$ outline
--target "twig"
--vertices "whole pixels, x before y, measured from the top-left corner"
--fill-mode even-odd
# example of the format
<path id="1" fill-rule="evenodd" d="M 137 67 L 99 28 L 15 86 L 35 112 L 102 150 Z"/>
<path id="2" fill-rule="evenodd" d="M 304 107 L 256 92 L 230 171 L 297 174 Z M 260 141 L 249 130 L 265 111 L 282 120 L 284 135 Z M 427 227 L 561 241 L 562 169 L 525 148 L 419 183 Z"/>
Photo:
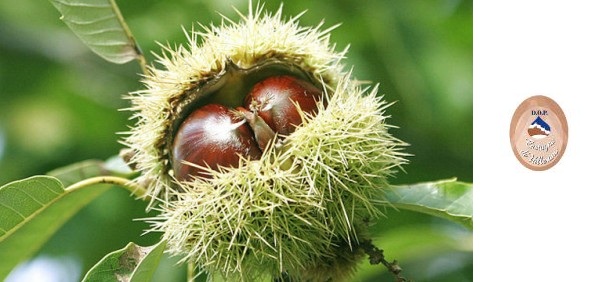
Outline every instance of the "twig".
<path id="1" fill-rule="evenodd" d="M 189 261 L 187 265 L 187 282 L 193 282 L 195 281 L 196 273 L 196 269 L 194 263 L 191 261 Z"/>
<path id="2" fill-rule="evenodd" d="M 373 245 L 372 240 L 368 240 L 361 243 L 361 247 L 369 257 L 369 261 L 371 265 L 375 265 L 380 263 L 383 264 L 394 277 L 396 282 L 408 282 L 401 274 L 402 270 L 397 261 L 395 260 L 391 263 L 385 260 L 382 250 Z"/>

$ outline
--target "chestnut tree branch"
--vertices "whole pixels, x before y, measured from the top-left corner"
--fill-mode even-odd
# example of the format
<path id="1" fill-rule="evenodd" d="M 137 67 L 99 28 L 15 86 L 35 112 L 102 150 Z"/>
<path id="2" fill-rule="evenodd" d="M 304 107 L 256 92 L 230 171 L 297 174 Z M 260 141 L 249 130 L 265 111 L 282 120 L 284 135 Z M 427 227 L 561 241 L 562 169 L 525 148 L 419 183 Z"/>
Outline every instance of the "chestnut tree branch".
<path id="1" fill-rule="evenodd" d="M 395 277 L 395 281 L 400 282 L 408 282 L 401 274 L 402 270 L 397 261 L 390 262 L 386 261 L 383 254 L 383 250 L 380 249 L 373 245 L 372 240 L 367 240 L 362 242 L 361 243 L 361 247 L 369 257 L 369 261 L 371 265 L 375 265 L 380 263 L 384 265 L 388 270 Z"/>

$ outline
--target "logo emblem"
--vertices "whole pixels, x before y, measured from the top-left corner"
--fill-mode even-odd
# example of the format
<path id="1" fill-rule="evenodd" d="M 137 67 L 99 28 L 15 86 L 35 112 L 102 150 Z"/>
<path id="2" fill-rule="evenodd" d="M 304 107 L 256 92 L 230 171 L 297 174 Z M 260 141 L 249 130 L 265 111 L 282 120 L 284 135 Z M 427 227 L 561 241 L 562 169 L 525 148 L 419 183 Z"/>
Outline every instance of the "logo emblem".
<path id="1" fill-rule="evenodd" d="M 568 126 L 564 113 L 558 104 L 553 100 L 545 96 L 539 95 L 528 98 L 520 104 L 513 115 L 510 127 L 510 140 L 514 154 L 521 164 L 530 169 L 538 171 L 548 169 L 555 165 L 561 158 L 565 151 L 568 139 Z"/>

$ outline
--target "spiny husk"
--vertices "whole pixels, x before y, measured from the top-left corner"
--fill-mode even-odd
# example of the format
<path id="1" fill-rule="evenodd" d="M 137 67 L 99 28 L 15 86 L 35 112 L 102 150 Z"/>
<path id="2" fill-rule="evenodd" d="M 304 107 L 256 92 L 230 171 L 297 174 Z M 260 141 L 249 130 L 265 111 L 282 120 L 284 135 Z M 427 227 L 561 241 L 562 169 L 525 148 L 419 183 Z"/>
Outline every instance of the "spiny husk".
<path id="1" fill-rule="evenodd" d="M 204 32 L 191 32 L 189 47 L 166 48 L 158 60 L 164 69 L 152 68 L 149 76 L 144 79 L 147 88 L 131 95 L 132 109 L 138 122 L 124 142 L 136 152 L 132 160 L 142 173 L 141 179 L 148 185 L 148 195 L 154 199 L 153 207 L 160 211 L 160 215 L 149 220 L 153 231 L 164 232 L 169 252 L 183 256 L 185 260 L 193 262 L 204 271 L 230 279 L 251 281 L 260 277 L 278 277 L 283 273 L 294 280 L 314 280 L 338 279 L 350 273 L 361 254 L 357 247 L 366 235 L 362 232 L 364 221 L 381 215 L 376 205 L 387 185 L 386 178 L 406 162 L 401 148 L 406 144 L 389 134 L 384 115 L 385 104 L 377 94 L 377 87 L 366 91 L 344 71 L 340 61 L 346 52 L 337 53 L 329 42 L 329 29 L 299 27 L 296 18 L 283 21 L 280 10 L 271 15 L 257 9 L 237 23 L 228 20 L 219 27 L 204 27 Z M 241 159 L 239 167 L 209 170 L 213 179 L 196 178 L 186 182 L 179 182 L 172 177 L 167 148 L 170 127 L 178 114 L 175 103 L 184 99 L 189 90 L 225 71 L 226 63 L 232 62 L 241 67 L 250 67 L 269 57 L 294 64 L 322 82 L 326 91 L 327 108 L 320 102 L 318 112 L 313 116 L 303 115 L 303 123 L 280 144 L 270 146 L 259 160 Z M 203 45 L 198 44 L 198 37 L 203 38 Z"/>

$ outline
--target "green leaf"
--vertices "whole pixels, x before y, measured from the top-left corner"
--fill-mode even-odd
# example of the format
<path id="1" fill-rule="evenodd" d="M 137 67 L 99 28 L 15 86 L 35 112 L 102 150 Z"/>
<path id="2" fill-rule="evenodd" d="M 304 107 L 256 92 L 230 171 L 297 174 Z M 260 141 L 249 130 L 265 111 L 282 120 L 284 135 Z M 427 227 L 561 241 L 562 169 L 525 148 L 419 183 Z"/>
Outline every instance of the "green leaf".
<path id="1" fill-rule="evenodd" d="M 472 184 L 456 181 L 456 179 L 445 180 L 408 185 L 391 186 L 391 191 L 386 194 L 386 198 L 396 207 L 428 214 L 448 219 L 459 223 L 471 229 L 473 228 L 473 213 Z"/>
<path id="2" fill-rule="evenodd" d="M 390 262 L 396 260 L 402 269 L 408 264 L 418 261 L 422 261 L 429 262 L 431 267 L 438 267 L 433 271 L 418 271 L 418 269 L 404 269 L 403 276 L 411 281 L 436 281 L 441 280 L 445 281 L 442 276 L 435 279 L 429 276 L 435 273 L 444 275 L 444 267 L 440 268 L 434 261 L 448 254 L 468 254 L 473 252 L 472 242 L 473 238 L 472 232 L 459 228 L 442 224 L 427 224 L 417 223 L 413 224 L 403 225 L 374 235 L 373 243 L 384 252 L 383 254 L 386 260 Z M 390 277 L 388 281 L 392 281 L 391 275 L 383 265 L 371 265 L 368 259 L 364 259 L 359 265 L 357 274 L 354 278 L 355 281 L 376 281 L 381 280 L 381 277 Z M 454 265 L 470 263 L 470 261 L 453 260 Z"/>
<path id="3" fill-rule="evenodd" d="M 46 174 L 57 178 L 62 182 L 64 186 L 68 186 L 85 179 L 98 176 L 110 176 L 108 175 L 130 178 L 136 174 L 127 165 L 120 156 L 117 155 L 110 158 L 106 161 L 94 160 L 88 160 L 73 164 L 53 170 Z"/>
<path id="4" fill-rule="evenodd" d="M 69 27 L 91 50 L 103 58 L 111 62 L 119 64 L 125 63 L 135 59 L 140 59 L 141 53 L 118 8 L 114 0 L 49 0 L 63 16 L 61 18 Z"/>
<path id="5" fill-rule="evenodd" d="M 32 255 L 69 219 L 84 206 L 107 190 L 111 186 L 95 186 L 89 189 L 81 189 L 89 186 L 77 186 L 65 189 L 59 180 L 50 176 L 35 176 L 23 180 L 12 182 L 1 187 L 0 188 L 0 278 L 5 277 L 19 263 Z"/>
<path id="6" fill-rule="evenodd" d="M 62 182 L 64 186 L 68 186 L 87 178 L 103 175 L 107 174 L 106 173 L 103 168 L 104 161 L 96 160 L 88 160 L 72 164 L 61 168 L 55 169 L 47 173 L 47 175 L 52 176 L 58 179 Z"/>
<path id="7" fill-rule="evenodd" d="M 108 254 L 93 267 L 89 271 L 82 281 L 122 281 L 141 282 L 150 281 L 155 271 L 158 267 L 161 258 L 166 245 L 164 241 L 153 246 L 147 247 L 142 247 L 130 242 L 126 247 Z"/>

